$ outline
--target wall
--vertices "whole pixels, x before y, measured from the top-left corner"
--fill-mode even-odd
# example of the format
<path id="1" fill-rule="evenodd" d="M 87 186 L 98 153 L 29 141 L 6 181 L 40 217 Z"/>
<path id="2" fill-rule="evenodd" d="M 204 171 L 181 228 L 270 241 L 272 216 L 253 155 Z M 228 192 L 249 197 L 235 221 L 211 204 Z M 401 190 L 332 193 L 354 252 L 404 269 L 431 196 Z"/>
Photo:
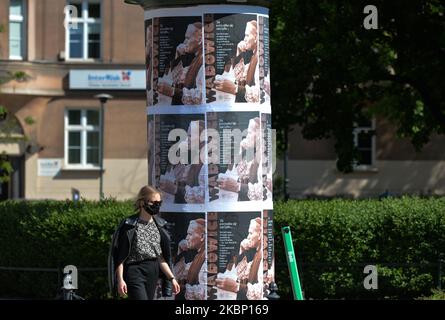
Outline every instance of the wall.
<path id="1" fill-rule="evenodd" d="M 38 155 L 36 154 L 27 158 L 25 172 L 26 172 L 25 197 L 28 199 L 59 199 L 57 200 L 71 199 L 72 195 L 72 188 L 79 190 L 81 197 L 88 199 L 99 200 L 99 186 L 100 180 L 99 171 L 84 172 L 78 171 L 61 171 L 56 177 L 39 177 L 37 172 L 38 162 Z M 104 159 L 104 166 L 105 170 L 103 179 L 104 193 L 105 197 L 114 197 L 120 200 L 133 199 L 141 187 L 147 183 L 148 179 L 147 170 L 147 159 Z"/>
<path id="2" fill-rule="evenodd" d="M 288 168 L 289 178 L 288 192 L 291 198 L 303 198 L 309 196 L 329 197 L 338 196 L 343 196 L 355 198 L 377 197 L 387 191 L 395 195 L 408 194 L 432 194 L 445 195 L 445 160 L 439 161 L 376 161 L 377 172 L 359 172 L 348 174 L 342 174 L 336 168 L 335 161 L 301 160 L 290 160 Z M 282 161 L 278 161 L 276 175 L 283 176 Z"/>
<path id="3" fill-rule="evenodd" d="M 104 169 L 104 196 L 111 196 L 120 199 L 127 199 L 135 195 L 141 186 L 147 183 L 148 179 L 147 157 L 145 100 L 125 99 L 109 101 L 106 106 L 105 120 Z M 30 199 L 41 199 L 47 198 L 62 199 L 71 198 L 71 188 L 79 189 L 82 197 L 93 199 L 98 199 L 100 175 L 99 170 L 87 171 L 62 169 L 56 177 L 41 177 L 37 176 L 38 159 L 64 159 L 64 112 L 66 107 L 81 108 L 99 108 L 98 100 L 88 99 L 63 99 L 53 99 L 37 117 L 36 121 L 37 141 L 44 149 L 37 154 L 29 157 L 26 164 L 26 197 Z"/>
<path id="4" fill-rule="evenodd" d="M 8 31 L 9 25 L 9 0 L 3 0 L 1 1 L 0 2 L 0 24 L 3 28 L 3 32 L 0 33 L 0 59 L 8 59 L 9 57 L 9 35 Z"/>
<path id="5" fill-rule="evenodd" d="M 376 160 L 395 160 L 399 161 L 410 160 L 423 160 L 427 161 L 434 160 L 445 160 L 445 135 L 440 136 L 436 135 L 432 136 L 429 143 L 424 146 L 421 152 L 417 153 L 409 140 L 397 137 L 396 127 L 387 120 L 383 118 L 379 117 L 376 122 Z M 334 160 L 337 158 L 334 147 L 335 139 L 309 140 L 304 139 L 301 132 L 301 127 L 295 125 L 292 132 L 289 135 L 289 159 L 298 160 Z"/>
<path id="6" fill-rule="evenodd" d="M 376 162 L 373 170 L 343 174 L 336 169 L 335 139 L 329 139 L 310 141 L 306 140 L 302 137 L 301 128 L 296 125 L 289 137 L 289 164 L 288 168 L 289 178 L 288 192 L 292 198 L 303 198 L 308 196 L 331 197 L 335 196 L 360 197 L 376 197 L 388 190 L 392 194 L 436 194 L 445 195 L 445 136 L 432 135 L 429 143 L 424 146 L 421 152 L 417 153 L 409 140 L 398 138 L 395 126 L 383 118 L 378 118 L 376 122 Z M 282 161 L 277 161 L 277 175 L 283 176 Z"/>
<path id="7" fill-rule="evenodd" d="M 109 0 L 104 0 L 102 3 L 102 60 L 106 63 L 137 63 L 144 64 L 144 27 L 143 10 L 137 6 L 128 5 L 123 3 L 123 1 Z M 35 31 L 35 48 L 30 49 L 33 54 L 35 49 L 35 60 L 57 62 L 60 51 L 65 51 L 64 6 L 66 5 L 66 1 L 56 0 L 38 0 L 32 7 L 35 17 L 35 23 L 34 27 Z"/>

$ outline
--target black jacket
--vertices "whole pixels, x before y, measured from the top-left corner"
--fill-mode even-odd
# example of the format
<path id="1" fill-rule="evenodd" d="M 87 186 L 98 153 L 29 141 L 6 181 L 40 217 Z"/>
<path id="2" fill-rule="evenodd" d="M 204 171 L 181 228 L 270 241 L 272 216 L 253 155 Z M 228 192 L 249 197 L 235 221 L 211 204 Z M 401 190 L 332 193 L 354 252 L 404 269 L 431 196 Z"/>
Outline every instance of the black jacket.
<path id="1" fill-rule="evenodd" d="M 130 253 L 131 246 L 135 233 L 135 229 L 138 219 L 138 215 L 136 214 L 124 219 L 123 219 L 114 233 L 112 239 L 109 251 L 108 262 L 108 271 L 109 289 L 114 298 L 117 294 L 117 284 L 116 271 L 117 267 L 127 259 Z M 165 227 L 168 222 L 158 216 L 152 216 L 159 230 L 161 238 L 161 246 L 163 258 L 172 269 L 170 238 L 169 234 Z M 162 271 L 160 270 L 159 274 L 162 282 L 162 295 L 165 297 L 172 297 L 172 282 L 168 280 Z"/>

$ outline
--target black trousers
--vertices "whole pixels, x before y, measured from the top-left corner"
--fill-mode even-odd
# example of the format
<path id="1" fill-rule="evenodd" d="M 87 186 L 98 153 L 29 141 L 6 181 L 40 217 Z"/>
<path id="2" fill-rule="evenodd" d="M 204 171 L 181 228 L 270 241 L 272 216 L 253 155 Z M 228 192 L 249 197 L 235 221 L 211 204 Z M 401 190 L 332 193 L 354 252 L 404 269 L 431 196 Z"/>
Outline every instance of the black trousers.
<path id="1" fill-rule="evenodd" d="M 155 295 L 156 287 L 159 276 L 159 264 L 158 259 L 151 259 L 139 263 L 129 264 L 124 265 L 124 274 L 123 272 L 124 280 L 127 285 L 128 294 L 128 298 L 132 300 L 153 300 Z"/>

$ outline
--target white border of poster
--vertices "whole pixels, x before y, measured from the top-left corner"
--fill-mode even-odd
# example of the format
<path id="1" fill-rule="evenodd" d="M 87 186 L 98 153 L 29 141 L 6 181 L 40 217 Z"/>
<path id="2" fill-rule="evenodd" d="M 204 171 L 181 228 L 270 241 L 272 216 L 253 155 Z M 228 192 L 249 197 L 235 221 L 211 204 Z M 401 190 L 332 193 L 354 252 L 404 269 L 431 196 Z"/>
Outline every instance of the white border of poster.
<path id="1" fill-rule="evenodd" d="M 271 106 L 267 105 L 261 108 L 258 107 L 258 105 L 253 106 L 252 104 L 247 105 L 243 105 L 238 103 L 232 106 L 224 106 L 208 105 L 210 104 L 190 107 L 188 106 L 160 106 L 156 107 L 150 106 L 146 108 L 147 114 L 151 115 L 168 114 L 179 114 L 177 113 L 188 114 L 202 113 L 213 112 L 243 112 L 247 111 L 254 112 L 259 112 L 267 114 L 271 114 Z"/>

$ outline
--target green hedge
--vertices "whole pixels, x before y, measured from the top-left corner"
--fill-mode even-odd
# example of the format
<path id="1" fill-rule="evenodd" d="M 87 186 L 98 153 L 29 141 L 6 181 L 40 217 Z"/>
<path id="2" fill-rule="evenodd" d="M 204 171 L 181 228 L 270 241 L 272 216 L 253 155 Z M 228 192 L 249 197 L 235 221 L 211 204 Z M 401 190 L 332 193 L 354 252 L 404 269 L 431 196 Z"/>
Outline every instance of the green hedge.
<path id="1" fill-rule="evenodd" d="M 79 289 L 78 294 L 86 298 L 102 299 L 107 297 L 108 286 L 106 270 L 96 270 L 82 272 L 82 268 L 106 268 L 108 251 L 112 233 L 121 219 L 132 213 L 132 204 L 128 202 L 117 202 L 110 199 L 101 203 L 82 201 L 76 204 L 72 202 L 47 201 L 37 202 L 8 202 L 0 203 L 0 266 L 43 268 L 62 268 L 66 265 L 75 265 L 79 270 Z M 57 272 L 0 271 L 0 296 L 11 297 L 53 299 L 60 291 L 61 281 Z"/>
<path id="2" fill-rule="evenodd" d="M 293 201 L 275 204 L 276 255 L 279 262 L 284 261 L 283 248 L 281 237 L 280 226 L 291 225 L 295 249 L 305 296 L 314 299 L 334 298 L 360 299 L 369 298 L 383 298 L 408 299 L 431 294 L 431 291 L 439 282 L 438 259 L 445 250 L 445 198 L 432 198 L 426 199 L 405 197 L 400 199 L 368 200 Z M 378 289 L 373 291 L 365 290 L 363 286 L 365 275 L 363 271 L 366 264 L 378 265 Z M 280 270 L 277 266 L 278 283 L 282 296 L 289 298 L 291 293 L 286 282 L 287 271 L 285 263 Z"/>
<path id="3" fill-rule="evenodd" d="M 372 200 L 291 201 L 275 203 L 276 275 L 281 297 L 286 299 L 291 297 L 288 273 L 284 255 L 280 228 L 286 224 L 291 227 L 305 297 L 317 299 L 334 298 L 360 299 L 367 298 L 413 298 L 431 295 L 431 291 L 438 283 L 438 258 L 445 250 L 445 198 L 404 198 L 400 199 Z M 132 213 L 132 203 L 108 200 L 102 203 L 82 201 L 78 203 L 51 201 L 27 202 L 0 202 L 0 266 L 44 268 L 61 268 L 69 264 L 76 265 L 80 272 L 78 294 L 86 298 L 107 299 L 107 275 L 105 270 L 87 271 L 82 268 L 106 268 L 109 242 L 117 223 L 124 217 Z M 9 297 L 53 299 L 59 291 L 61 281 L 57 272 L 4 271 L 0 269 L 0 296 Z M 368 264 L 377 264 L 379 272 L 379 288 L 375 291 L 368 291 L 363 288 L 363 267 Z"/>

